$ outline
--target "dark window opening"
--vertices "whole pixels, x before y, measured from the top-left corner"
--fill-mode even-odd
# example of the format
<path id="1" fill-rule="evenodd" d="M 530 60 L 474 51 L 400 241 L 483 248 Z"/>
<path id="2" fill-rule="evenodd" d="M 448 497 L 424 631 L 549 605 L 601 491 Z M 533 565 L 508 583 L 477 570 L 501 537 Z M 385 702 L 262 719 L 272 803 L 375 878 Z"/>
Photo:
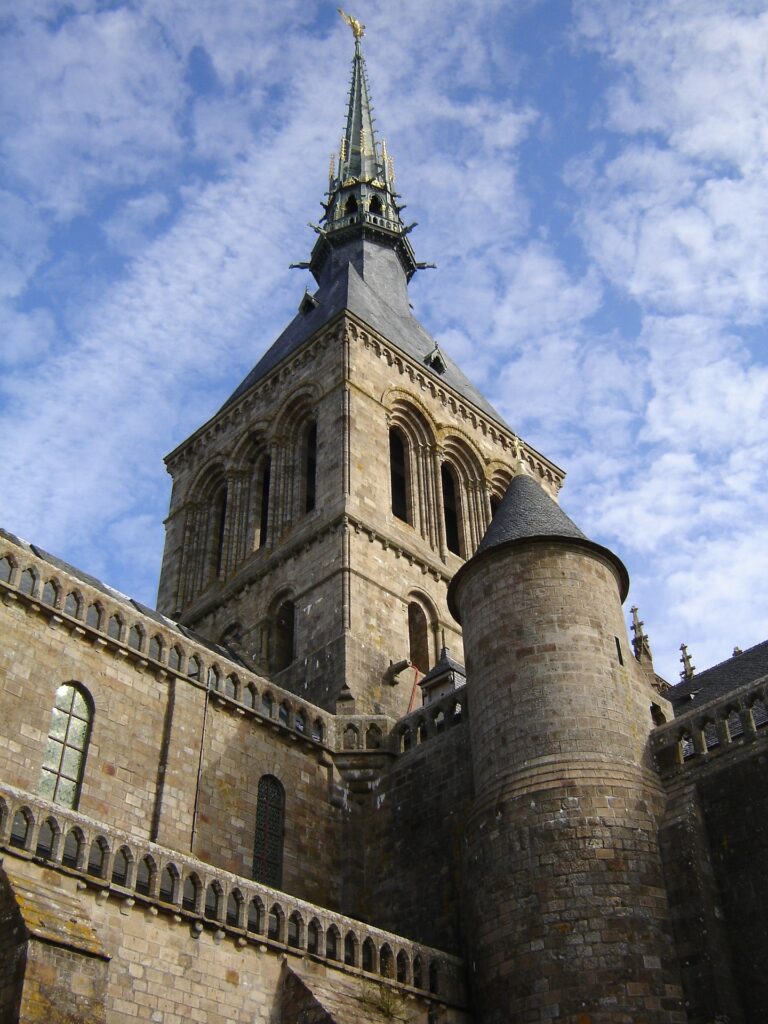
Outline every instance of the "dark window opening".
<path id="1" fill-rule="evenodd" d="M 425 674 L 429 671 L 429 648 L 428 625 L 426 614 L 420 605 L 415 602 L 410 602 L 408 606 L 409 654 L 409 660 L 421 672 Z"/>
<path id="2" fill-rule="evenodd" d="M 455 481 L 453 472 L 445 463 L 441 468 L 441 475 L 443 495 L 443 507 L 447 546 L 450 551 L 458 555 L 462 555 L 460 540 L 458 506 Z"/>
<path id="3" fill-rule="evenodd" d="M 166 866 L 161 875 L 159 891 L 159 897 L 162 902 L 168 903 L 172 903 L 174 898 L 175 881 L 175 877 L 170 868 Z"/>
<path id="4" fill-rule="evenodd" d="M 272 641 L 270 655 L 270 671 L 279 672 L 288 667 L 293 660 L 294 654 L 295 612 L 294 602 L 287 600 L 280 604 L 275 615 L 272 632 Z"/>
<path id="5" fill-rule="evenodd" d="M 125 886 L 127 883 L 130 860 L 127 852 L 125 848 L 121 848 L 116 855 L 113 862 L 113 868 L 111 880 L 114 885 Z"/>
<path id="6" fill-rule="evenodd" d="M 344 961 L 346 965 L 354 966 L 356 961 L 356 943 L 353 933 L 348 932 L 345 938 L 344 947 Z"/>
<path id="7" fill-rule="evenodd" d="M 619 638 L 618 636 L 615 636 L 615 641 L 618 660 L 620 665 L 624 666 L 624 662 L 622 650 Z"/>
<path id="8" fill-rule="evenodd" d="M 53 824 L 49 818 L 42 825 L 39 832 L 36 853 L 37 857 L 49 858 L 52 854 L 56 833 Z"/>
<path id="9" fill-rule="evenodd" d="M 265 546 L 267 539 L 269 511 L 270 484 L 271 474 L 271 461 L 268 456 L 264 462 L 261 474 L 260 503 L 259 548 Z"/>
<path id="10" fill-rule="evenodd" d="M 305 471 L 305 513 L 315 510 L 316 500 L 317 456 L 317 429 L 316 424 L 312 424 L 306 435 L 304 467 Z"/>
<path id="11" fill-rule="evenodd" d="M 316 920 L 313 919 L 308 926 L 307 939 L 307 951 L 311 954 L 317 954 L 319 947 L 319 926 Z"/>
<path id="12" fill-rule="evenodd" d="M 154 871 L 154 867 L 149 858 L 143 858 L 138 865 L 135 884 L 135 889 L 137 893 L 148 896 L 150 893 Z"/>
<path id="13" fill-rule="evenodd" d="M 501 504 L 501 499 L 495 495 L 491 495 L 490 500 L 491 514 L 492 518 L 494 518 Z"/>
<path id="14" fill-rule="evenodd" d="M 356 213 L 358 209 L 357 201 L 354 195 L 350 195 L 346 201 L 344 208 L 345 215 L 350 215 Z"/>
<path id="15" fill-rule="evenodd" d="M 266 775 L 259 780 L 258 791 L 253 866 L 253 876 L 254 880 L 279 889 L 282 881 L 282 864 L 285 796 L 283 786 L 274 776 Z"/>
<path id="16" fill-rule="evenodd" d="M 10 841 L 12 847 L 24 849 L 26 844 L 30 827 L 30 819 L 21 811 L 17 811 L 13 820 Z"/>
<path id="17" fill-rule="evenodd" d="M 226 486 L 223 486 L 219 492 L 215 499 L 215 530 L 214 534 L 215 538 L 215 569 L 217 574 L 221 572 L 224 560 L 225 534 L 227 503 L 227 495 Z"/>
<path id="18" fill-rule="evenodd" d="M 66 838 L 63 853 L 62 862 L 64 866 L 75 869 L 79 867 L 79 858 L 81 843 L 81 839 L 77 832 L 73 829 L 68 834 Z"/>
<path id="19" fill-rule="evenodd" d="M 393 429 L 389 433 L 391 489 L 391 505 L 393 515 L 405 522 L 409 522 L 407 494 L 407 466 L 406 447 L 403 439 L 399 432 Z"/>
<path id="20" fill-rule="evenodd" d="M 383 211 L 381 201 L 378 196 L 373 196 L 370 201 L 369 205 L 369 209 L 370 213 L 374 215 L 381 216 Z"/>
<path id="21" fill-rule="evenodd" d="M 192 912 L 196 912 L 200 885 L 194 877 L 188 876 L 184 882 L 182 894 L 182 908 L 187 911 Z"/>

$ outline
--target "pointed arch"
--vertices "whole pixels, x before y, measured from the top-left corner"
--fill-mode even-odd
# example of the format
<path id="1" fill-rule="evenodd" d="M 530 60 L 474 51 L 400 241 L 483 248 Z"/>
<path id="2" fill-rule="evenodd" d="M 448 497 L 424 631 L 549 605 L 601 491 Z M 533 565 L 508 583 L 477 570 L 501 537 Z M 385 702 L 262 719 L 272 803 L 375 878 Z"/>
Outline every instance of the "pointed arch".
<path id="1" fill-rule="evenodd" d="M 296 613 L 295 604 L 290 592 L 284 592 L 276 597 L 272 602 L 269 617 L 268 654 L 269 672 L 276 673 L 282 671 L 293 662 L 295 655 L 295 635 Z"/>

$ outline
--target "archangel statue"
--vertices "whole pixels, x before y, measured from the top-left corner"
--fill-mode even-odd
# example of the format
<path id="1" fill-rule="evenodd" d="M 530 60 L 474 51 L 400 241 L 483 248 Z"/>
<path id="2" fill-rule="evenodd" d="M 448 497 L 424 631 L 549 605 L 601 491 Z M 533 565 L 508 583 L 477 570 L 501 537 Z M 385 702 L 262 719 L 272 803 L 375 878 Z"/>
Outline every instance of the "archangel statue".
<path id="1" fill-rule="evenodd" d="M 341 8 L 337 8 L 338 12 L 342 18 L 350 27 L 356 40 L 360 39 L 365 34 L 365 26 L 359 20 L 348 14 Z"/>

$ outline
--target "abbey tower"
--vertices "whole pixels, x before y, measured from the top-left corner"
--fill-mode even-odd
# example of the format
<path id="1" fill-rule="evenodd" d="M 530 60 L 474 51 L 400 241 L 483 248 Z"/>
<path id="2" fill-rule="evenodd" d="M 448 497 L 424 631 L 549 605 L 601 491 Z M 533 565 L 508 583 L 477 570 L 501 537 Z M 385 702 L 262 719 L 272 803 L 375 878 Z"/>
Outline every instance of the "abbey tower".
<path id="1" fill-rule="evenodd" d="M 395 188 L 392 159 L 375 132 L 360 38 L 355 44 L 346 128 L 331 169 L 316 245 L 306 266 L 318 287 L 304 295 L 294 319 L 216 415 L 166 460 L 174 482 L 158 608 L 238 651 L 260 670 L 275 673 L 281 684 L 332 711 L 340 695 L 357 711 L 404 714 L 414 700 L 414 672 L 394 674 L 390 666 L 409 660 L 423 674 L 434 665 L 444 642 L 460 657 L 462 637 L 446 605 L 446 585 L 455 571 L 477 547 L 512 476 L 526 465 L 554 496 L 562 483 L 562 471 L 519 439 L 411 314 L 407 284 L 418 269 Z"/>

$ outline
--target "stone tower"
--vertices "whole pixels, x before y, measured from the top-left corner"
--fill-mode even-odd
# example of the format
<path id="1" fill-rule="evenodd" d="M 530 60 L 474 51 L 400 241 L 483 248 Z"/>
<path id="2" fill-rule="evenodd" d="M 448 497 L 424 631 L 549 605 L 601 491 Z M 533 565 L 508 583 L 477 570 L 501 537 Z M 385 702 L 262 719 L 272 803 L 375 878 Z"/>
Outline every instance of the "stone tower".
<path id="1" fill-rule="evenodd" d="M 663 800 L 661 785 L 650 764 L 648 746 L 652 704 L 663 702 L 630 652 L 621 607 L 628 588 L 627 570 L 613 553 L 589 540 L 529 476 L 516 475 L 476 555 L 455 575 L 448 601 L 464 628 L 475 801 L 466 832 L 466 886 L 469 941 L 481 1024 L 512 1024 L 554 1020 L 592 1024 L 683 1021 L 657 835 Z"/>
<path id="2" fill-rule="evenodd" d="M 220 410 L 166 459 L 173 484 L 158 602 L 160 610 L 236 652 L 244 661 L 289 689 L 332 711 L 402 715 L 414 702 L 416 678 L 434 665 L 444 642 L 460 657 L 462 639 L 446 603 L 447 584 L 455 571 L 476 548 L 511 477 L 525 464 L 554 495 L 562 482 L 562 472 L 517 437 L 410 312 L 407 284 L 421 264 L 416 262 L 398 202 L 391 157 L 376 137 L 360 39 L 356 37 L 345 134 L 332 164 L 316 242 L 306 265 L 318 287 L 301 296 L 297 315 Z"/>

